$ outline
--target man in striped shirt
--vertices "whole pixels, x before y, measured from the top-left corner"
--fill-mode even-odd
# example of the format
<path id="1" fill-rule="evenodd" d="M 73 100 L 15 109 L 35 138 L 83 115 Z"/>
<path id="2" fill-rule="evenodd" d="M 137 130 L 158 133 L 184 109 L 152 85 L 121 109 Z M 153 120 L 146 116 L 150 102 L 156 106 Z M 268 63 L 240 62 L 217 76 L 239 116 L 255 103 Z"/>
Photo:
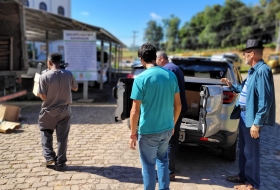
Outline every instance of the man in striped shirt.
<path id="1" fill-rule="evenodd" d="M 245 63 L 252 67 L 249 71 L 248 77 L 243 82 L 241 85 L 232 84 L 228 79 L 222 77 L 221 82 L 225 83 L 234 91 L 241 94 L 236 106 L 240 106 L 241 114 L 240 112 L 239 133 L 239 141 L 238 145 L 239 149 L 239 171 L 238 175 L 231 176 L 227 177 L 227 180 L 234 183 L 245 183 L 242 185 L 237 185 L 233 187 L 236 189 L 242 189 L 255 190 L 260 188 L 260 128 L 262 128 L 266 125 L 275 125 L 275 96 L 273 76 L 270 67 L 262 60 L 263 49 L 262 42 L 255 39 L 247 40 L 246 47 L 244 50 L 243 57 L 245 59 Z"/>

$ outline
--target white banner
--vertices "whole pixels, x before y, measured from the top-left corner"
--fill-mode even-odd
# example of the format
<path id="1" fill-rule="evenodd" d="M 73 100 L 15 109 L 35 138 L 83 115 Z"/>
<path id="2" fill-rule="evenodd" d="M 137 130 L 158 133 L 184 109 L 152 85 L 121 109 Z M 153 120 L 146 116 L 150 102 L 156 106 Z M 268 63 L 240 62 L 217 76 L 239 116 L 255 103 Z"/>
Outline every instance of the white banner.
<path id="1" fill-rule="evenodd" d="M 65 58 L 65 62 L 69 64 L 69 65 L 66 70 L 70 70 L 73 74 L 77 81 L 95 81 L 97 80 L 97 76 L 96 43 L 96 35 L 94 32 L 84 31 L 74 31 L 64 30 L 64 46 Z"/>

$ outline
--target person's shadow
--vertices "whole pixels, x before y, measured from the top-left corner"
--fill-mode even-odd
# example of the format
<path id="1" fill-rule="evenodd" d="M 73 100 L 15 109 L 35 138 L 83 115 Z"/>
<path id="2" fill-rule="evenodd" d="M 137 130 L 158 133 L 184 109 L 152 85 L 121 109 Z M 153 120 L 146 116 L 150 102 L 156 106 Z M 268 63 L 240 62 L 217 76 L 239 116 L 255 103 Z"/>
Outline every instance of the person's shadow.
<path id="1" fill-rule="evenodd" d="M 64 171 L 73 171 L 87 173 L 93 174 L 105 177 L 109 179 L 112 179 L 117 180 L 120 182 L 127 182 L 131 183 L 142 184 L 143 183 L 142 179 L 141 170 L 140 168 L 125 166 L 113 166 L 105 167 L 85 166 L 73 166 L 72 167 L 71 165 L 66 167 L 68 168 Z M 48 166 L 49 169 L 54 169 L 55 171 L 55 167 L 53 166 Z"/>
<path id="2" fill-rule="evenodd" d="M 141 168 L 132 167 L 128 166 L 114 166 L 104 167 L 86 166 L 67 166 L 67 169 L 64 171 L 73 171 L 87 173 L 93 174 L 105 177 L 109 179 L 112 179 L 117 180 L 120 182 L 128 183 L 143 184 L 142 176 L 141 172 Z M 183 179 L 181 179 L 177 181 L 179 181 L 184 183 L 187 180 Z M 55 169 L 54 166 L 46 166 L 50 169 Z"/>

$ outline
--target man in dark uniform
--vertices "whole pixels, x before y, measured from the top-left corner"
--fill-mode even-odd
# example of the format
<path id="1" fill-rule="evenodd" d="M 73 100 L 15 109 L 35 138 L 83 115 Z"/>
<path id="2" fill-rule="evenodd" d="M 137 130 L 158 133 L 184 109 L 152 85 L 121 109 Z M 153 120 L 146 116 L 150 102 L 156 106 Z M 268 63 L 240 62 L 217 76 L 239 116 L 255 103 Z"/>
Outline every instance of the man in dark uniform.
<path id="1" fill-rule="evenodd" d="M 183 118 L 188 108 L 187 109 L 187 104 L 185 92 L 185 86 L 184 75 L 180 68 L 174 64 L 169 62 L 167 54 L 163 51 L 157 51 L 157 57 L 156 61 L 157 65 L 158 65 L 171 71 L 176 75 L 177 80 L 180 92 L 180 95 L 182 107 L 180 115 L 175 125 L 174 129 L 174 134 L 171 138 L 169 142 L 169 147 L 168 151 L 169 159 L 169 163 L 170 181 L 174 181 L 175 179 L 175 162 L 176 154 L 178 149 L 179 137 L 180 126 Z"/>
<path id="2" fill-rule="evenodd" d="M 46 160 L 46 165 L 49 165 L 55 163 L 55 168 L 60 171 L 66 169 L 66 164 L 65 164 L 67 160 L 66 156 L 68 136 L 70 128 L 70 117 L 72 112 L 70 105 L 72 102 L 72 97 L 71 90 L 76 91 L 78 90 L 78 85 L 75 79 L 70 71 L 66 70 L 60 68 L 61 55 L 57 53 L 52 53 L 48 58 L 48 66 L 49 70 L 44 73 L 40 76 L 38 94 L 39 97 L 44 101 L 39 115 L 39 128 L 41 133 L 41 137 L 43 152 L 44 156 Z M 58 148 L 57 155 L 53 148 L 53 133 L 55 129 L 58 143 Z"/>

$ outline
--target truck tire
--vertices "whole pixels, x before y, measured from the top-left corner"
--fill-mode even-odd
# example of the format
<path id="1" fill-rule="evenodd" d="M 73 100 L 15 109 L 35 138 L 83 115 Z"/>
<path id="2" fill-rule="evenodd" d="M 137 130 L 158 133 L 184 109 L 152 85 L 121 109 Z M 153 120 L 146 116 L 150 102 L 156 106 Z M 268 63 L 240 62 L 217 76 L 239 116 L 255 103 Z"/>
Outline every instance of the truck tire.
<path id="1" fill-rule="evenodd" d="M 223 147 L 222 150 L 222 155 L 223 159 L 227 160 L 228 161 L 234 161 L 236 160 L 237 146 L 237 139 L 234 144 L 231 146 L 227 147 Z"/>

